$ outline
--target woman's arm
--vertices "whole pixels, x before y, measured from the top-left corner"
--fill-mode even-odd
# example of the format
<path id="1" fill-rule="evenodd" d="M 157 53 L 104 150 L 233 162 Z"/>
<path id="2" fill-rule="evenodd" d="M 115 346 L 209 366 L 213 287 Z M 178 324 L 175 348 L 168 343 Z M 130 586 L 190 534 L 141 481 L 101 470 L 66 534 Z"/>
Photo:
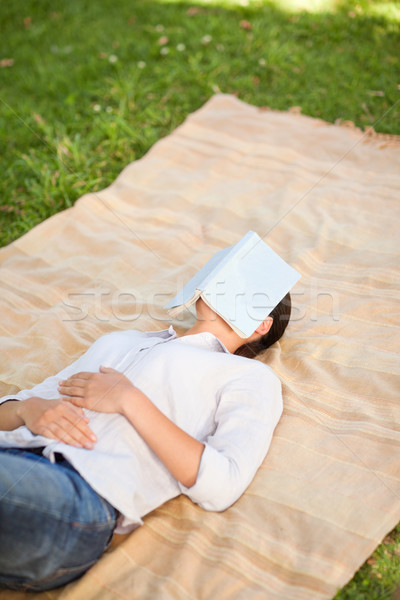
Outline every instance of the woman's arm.
<path id="1" fill-rule="evenodd" d="M 204 444 L 189 435 L 176 425 L 157 408 L 148 397 L 131 383 L 123 374 L 110 368 L 100 367 L 101 373 L 79 373 L 60 383 L 59 390 L 65 400 L 69 400 L 73 405 L 101 412 L 119 413 L 126 417 L 139 434 L 159 458 L 170 472 L 180 483 L 189 488 L 195 484 L 204 448 Z"/>
<path id="2" fill-rule="evenodd" d="M 122 413 L 134 427 L 144 440 L 157 455 L 173 476 L 178 481 L 188 488 L 192 487 L 196 481 L 202 455 L 204 449 L 204 445 L 177 426 L 156 407 L 146 395 L 134 387 L 130 395 L 123 404 Z"/>
<path id="3" fill-rule="evenodd" d="M 3 402 L 0 406 L 0 430 L 7 431 L 13 430 L 23 425 L 27 426 L 32 433 L 58 440 L 71 445 L 91 449 L 96 438 L 88 425 L 89 420 L 85 417 L 82 409 L 57 399 L 52 400 L 33 396 L 25 400 L 10 400 Z"/>
<path id="4" fill-rule="evenodd" d="M 24 424 L 23 420 L 18 415 L 18 405 L 19 401 L 16 399 L 10 399 L 0 404 L 0 430 L 4 431 L 8 431 L 16 429 Z"/>
<path id="5" fill-rule="evenodd" d="M 7 431 L 13 430 L 25 424 L 34 434 L 38 434 L 80 447 L 92 448 L 95 437 L 87 424 L 89 420 L 84 417 L 83 410 L 73 406 L 69 403 L 62 402 L 57 391 L 58 382 L 84 369 L 97 369 L 103 356 L 109 356 L 111 347 L 115 345 L 113 340 L 117 334 L 111 333 L 103 336 L 93 343 L 86 352 L 75 361 L 56 374 L 48 377 L 30 389 L 21 390 L 13 396 L 0 397 L 0 430 Z"/>

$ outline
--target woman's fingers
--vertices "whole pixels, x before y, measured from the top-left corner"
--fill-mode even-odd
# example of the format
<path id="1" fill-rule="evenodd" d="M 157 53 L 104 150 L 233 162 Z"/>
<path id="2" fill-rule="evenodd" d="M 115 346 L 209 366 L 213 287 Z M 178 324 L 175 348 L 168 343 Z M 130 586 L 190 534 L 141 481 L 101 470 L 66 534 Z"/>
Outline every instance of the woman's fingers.
<path id="1" fill-rule="evenodd" d="M 85 408 L 89 410 L 91 409 L 88 405 L 87 407 L 87 401 L 82 397 L 66 396 L 62 396 L 61 394 L 60 399 L 60 400 L 74 408 L 81 408 L 79 409 Z"/>
<path id="2" fill-rule="evenodd" d="M 62 387 L 63 389 L 80 388 L 84 388 L 87 384 L 88 380 L 93 376 L 93 373 L 83 372 L 75 374 L 65 380 L 60 380 L 58 384 L 58 388 Z"/>
<path id="3" fill-rule="evenodd" d="M 89 422 L 89 418 L 85 414 L 82 408 L 75 406 L 69 402 L 66 402 L 61 405 L 62 406 L 63 414 L 71 423 L 76 425 L 82 428 L 86 431 L 91 429 L 87 425 Z"/>
<path id="4" fill-rule="evenodd" d="M 64 396 L 68 399 L 77 398 L 83 398 L 87 397 L 89 390 L 93 390 L 94 380 L 95 382 L 96 375 L 95 373 L 81 372 L 83 373 L 78 373 L 72 376 L 66 380 L 59 381 L 58 388 L 59 393 Z"/>
<path id="5" fill-rule="evenodd" d="M 120 372 L 119 372 L 114 369 L 110 367 L 106 367 L 102 365 L 101 364 L 99 371 L 100 369 L 100 372 L 105 374 L 110 373 L 115 373 L 120 374 Z"/>
<path id="6" fill-rule="evenodd" d="M 69 444 L 90 449 L 93 447 L 93 443 L 96 441 L 96 437 L 88 425 L 89 419 L 85 417 L 82 409 L 76 407 L 68 403 L 57 406 L 57 413 L 53 418 L 43 429 L 49 433 L 43 434 L 63 442 Z"/>
<path id="7" fill-rule="evenodd" d="M 113 413 L 117 413 L 122 412 L 123 397 L 132 392 L 133 386 L 131 382 L 120 372 L 108 367 L 100 366 L 100 372 L 94 373 L 83 372 L 75 374 L 68 379 L 59 382 L 58 389 L 62 400 L 67 401 L 74 405 L 98 412 Z"/>
<path id="8" fill-rule="evenodd" d="M 71 382 L 63 382 L 58 385 L 58 390 L 61 394 L 66 396 L 83 397 L 85 392 L 85 387 L 79 384 L 79 381 L 75 381 L 73 385 Z"/>
<path id="9" fill-rule="evenodd" d="M 84 380 L 90 379 L 93 375 L 95 373 L 91 372 L 80 372 L 74 374 L 66 380 L 64 380 L 64 383 L 67 382 L 71 381 L 75 379 L 79 379 Z"/>
<path id="10" fill-rule="evenodd" d="M 92 448 L 96 438 L 88 424 L 89 420 L 82 409 L 73 405 L 69 402 L 63 402 L 59 399 L 44 399 L 40 397 L 32 397 L 21 403 L 20 415 L 26 427 L 33 433 L 38 435 L 42 435 L 81 447 Z"/>
<path id="11" fill-rule="evenodd" d="M 76 447 L 84 447 L 88 449 L 93 449 L 93 441 L 90 439 L 76 427 L 72 425 L 68 420 L 61 420 L 56 423 L 54 422 L 49 424 L 43 431 L 43 435 Z"/>

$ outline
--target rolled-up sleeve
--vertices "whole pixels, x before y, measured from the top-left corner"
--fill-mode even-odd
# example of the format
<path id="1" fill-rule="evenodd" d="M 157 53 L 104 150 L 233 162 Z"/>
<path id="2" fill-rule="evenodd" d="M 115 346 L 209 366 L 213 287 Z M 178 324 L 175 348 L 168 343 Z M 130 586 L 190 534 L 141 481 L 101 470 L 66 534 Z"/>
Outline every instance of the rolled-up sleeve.
<path id="1" fill-rule="evenodd" d="M 206 510 L 221 511 L 229 507 L 241 496 L 252 480 L 268 451 L 274 430 L 282 413 L 282 398 L 280 381 L 266 365 L 258 362 L 252 373 L 233 381 L 221 391 L 215 416 L 215 431 L 204 440 L 205 448 L 202 456 L 196 483 L 190 488 L 180 485 L 181 491 L 197 504 Z"/>

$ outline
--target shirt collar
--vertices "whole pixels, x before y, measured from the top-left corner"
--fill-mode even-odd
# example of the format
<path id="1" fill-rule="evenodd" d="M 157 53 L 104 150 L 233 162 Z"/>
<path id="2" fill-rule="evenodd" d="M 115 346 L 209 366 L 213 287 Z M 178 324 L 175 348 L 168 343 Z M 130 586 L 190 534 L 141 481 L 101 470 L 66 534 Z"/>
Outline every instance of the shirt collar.
<path id="1" fill-rule="evenodd" d="M 214 351 L 218 352 L 222 352 L 230 354 L 229 350 L 225 346 L 215 335 L 209 332 L 200 332 L 202 333 L 193 334 L 182 336 L 178 338 L 180 341 L 204 348 L 208 348 Z"/>
<path id="2" fill-rule="evenodd" d="M 167 341 L 177 338 L 197 346 L 208 348 L 218 352 L 222 352 L 230 354 L 229 350 L 226 347 L 215 335 L 209 332 L 201 332 L 201 333 L 178 337 L 178 335 L 171 324 L 168 328 L 163 330 L 146 332 L 148 336 L 153 336 L 160 337 Z"/>
<path id="3" fill-rule="evenodd" d="M 172 325 L 166 329 L 160 330 L 148 331 L 144 332 L 147 337 L 160 337 L 166 340 L 172 339 L 177 337 L 177 334 L 174 329 Z"/>

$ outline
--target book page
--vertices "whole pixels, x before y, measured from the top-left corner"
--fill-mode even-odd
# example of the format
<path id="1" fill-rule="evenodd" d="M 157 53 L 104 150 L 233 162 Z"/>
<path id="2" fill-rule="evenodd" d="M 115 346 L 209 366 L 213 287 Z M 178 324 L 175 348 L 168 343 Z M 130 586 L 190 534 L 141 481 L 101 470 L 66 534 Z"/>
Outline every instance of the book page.
<path id="1" fill-rule="evenodd" d="M 249 337 L 300 278 L 300 274 L 293 269 L 260 239 L 249 248 L 242 248 L 232 261 L 222 267 L 209 282 L 202 295 L 209 305 L 236 330 L 241 331 L 243 337 Z"/>
<path id="2" fill-rule="evenodd" d="M 282 259 L 253 231 L 249 231 L 237 244 L 217 252 L 165 307 L 171 311 L 171 315 L 176 316 L 184 307 L 188 307 L 200 297 L 242 337 L 249 337 L 299 279 L 301 275 L 292 268 Z"/>
<path id="3" fill-rule="evenodd" d="M 243 248 L 253 236 L 258 236 L 253 232 L 249 232 L 236 244 L 217 251 L 207 262 L 182 289 L 164 308 L 169 309 L 182 305 L 189 306 L 199 297 L 199 293 L 205 289 L 216 273 L 220 271 L 224 264 L 229 264 L 235 254 Z"/>

